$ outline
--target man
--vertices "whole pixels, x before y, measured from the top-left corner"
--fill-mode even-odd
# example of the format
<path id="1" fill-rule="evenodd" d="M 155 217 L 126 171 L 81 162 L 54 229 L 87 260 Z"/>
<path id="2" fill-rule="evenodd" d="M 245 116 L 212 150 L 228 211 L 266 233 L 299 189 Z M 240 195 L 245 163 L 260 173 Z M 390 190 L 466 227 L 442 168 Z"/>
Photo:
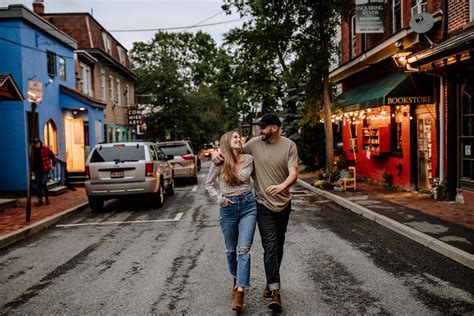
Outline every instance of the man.
<path id="1" fill-rule="evenodd" d="M 264 251 L 264 263 L 267 282 L 264 292 L 264 297 L 272 297 L 268 307 L 274 311 L 278 312 L 282 310 L 282 305 L 280 293 L 280 267 L 283 255 L 283 249 L 289 216 L 291 211 L 291 199 L 289 187 L 296 182 L 298 175 L 298 158 L 296 144 L 288 138 L 282 136 L 280 132 L 281 122 L 275 114 L 265 114 L 256 124 L 260 126 L 260 137 L 253 138 L 243 147 L 243 152 L 254 156 L 254 172 L 253 177 L 255 184 L 257 207 L 257 220 Z M 216 155 L 212 160 L 217 164 L 222 163 L 222 158 Z"/>
<path id="2" fill-rule="evenodd" d="M 32 169 L 34 173 L 35 177 L 35 181 L 37 190 L 38 200 L 35 206 L 39 206 L 43 205 L 43 201 L 42 197 L 44 196 L 45 200 L 44 204 L 49 205 L 49 197 L 47 185 L 49 172 L 55 168 L 56 162 L 56 158 L 53 152 L 47 147 L 42 144 L 41 140 L 36 138 L 33 143 L 32 156 Z"/>

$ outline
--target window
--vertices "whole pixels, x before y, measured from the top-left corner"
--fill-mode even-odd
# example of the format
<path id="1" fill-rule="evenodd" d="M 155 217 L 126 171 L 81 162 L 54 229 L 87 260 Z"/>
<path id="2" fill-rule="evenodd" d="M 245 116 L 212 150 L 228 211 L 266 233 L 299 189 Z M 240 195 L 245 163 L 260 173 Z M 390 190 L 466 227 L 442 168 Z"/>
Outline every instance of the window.
<path id="1" fill-rule="evenodd" d="M 126 57 L 125 50 L 121 47 L 116 47 L 118 48 L 119 60 L 122 65 L 126 65 Z"/>
<path id="2" fill-rule="evenodd" d="M 47 67 L 48 75 L 51 76 L 56 76 L 56 54 L 52 52 L 48 51 L 47 52 Z"/>
<path id="3" fill-rule="evenodd" d="M 58 60 L 59 64 L 59 75 L 62 80 L 66 80 L 66 63 L 65 58 L 61 57 L 60 56 Z"/>
<path id="4" fill-rule="evenodd" d="M 120 80 L 118 79 L 116 79 L 116 95 L 115 100 L 119 106 L 121 103 L 121 98 L 120 93 L 121 89 L 120 84 Z"/>
<path id="5" fill-rule="evenodd" d="M 51 150 L 56 156 L 58 153 L 57 132 L 57 129 L 55 124 L 54 121 L 50 120 L 45 124 L 44 129 L 44 144 L 51 149 Z"/>
<path id="6" fill-rule="evenodd" d="M 128 107 L 130 106 L 129 97 L 130 93 L 129 92 L 129 86 L 130 85 L 126 84 L 124 93 L 125 97 L 125 106 Z"/>
<path id="7" fill-rule="evenodd" d="M 103 32 L 102 34 L 102 38 L 104 47 L 104 49 L 107 53 L 111 54 L 111 40 L 107 33 Z"/>
<path id="8" fill-rule="evenodd" d="M 109 76 L 109 97 L 111 102 L 115 101 L 114 100 L 114 93 L 113 95 L 114 91 L 113 87 L 114 85 L 114 81 L 112 76 Z"/>
<path id="9" fill-rule="evenodd" d="M 401 107 L 400 105 L 395 107 L 391 107 L 391 145 L 391 151 L 394 155 L 398 156 L 402 156 L 402 126 L 403 116 L 408 114 L 403 113 L 402 109 L 406 106 Z M 404 111 L 409 111 L 408 109 Z"/>
<path id="10" fill-rule="evenodd" d="M 460 176 L 462 183 L 472 185 L 474 181 L 474 80 L 470 79 L 465 86 L 462 94 L 461 109 L 462 107 L 461 117 L 460 140 L 461 175 Z"/>
<path id="11" fill-rule="evenodd" d="M 354 14 L 351 18 L 351 41 L 350 52 L 350 56 L 351 58 L 355 57 L 356 53 L 356 26 L 355 24 L 356 18 Z"/>
<path id="12" fill-rule="evenodd" d="M 106 76 L 104 68 L 103 70 L 102 68 L 100 73 L 101 91 L 101 98 L 104 102 L 106 99 Z"/>
<path id="13" fill-rule="evenodd" d="M 399 0 L 392 0 L 392 12 L 393 30 L 393 34 L 401 29 L 402 14 L 400 13 L 402 12 L 401 7 L 401 1 Z"/>
<path id="14" fill-rule="evenodd" d="M 80 89 L 84 94 L 92 96 L 92 86 L 91 69 L 88 65 L 81 63 L 80 64 Z"/>

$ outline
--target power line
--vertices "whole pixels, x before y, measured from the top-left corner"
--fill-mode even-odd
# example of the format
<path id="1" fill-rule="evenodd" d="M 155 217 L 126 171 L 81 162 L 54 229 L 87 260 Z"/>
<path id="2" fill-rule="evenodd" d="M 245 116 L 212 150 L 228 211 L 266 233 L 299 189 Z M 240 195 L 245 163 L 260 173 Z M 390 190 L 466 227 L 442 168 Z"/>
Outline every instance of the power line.
<path id="1" fill-rule="evenodd" d="M 16 42 L 6 38 L 0 37 L 0 40 L 16 45 L 22 47 L 33 50 L 39 51 L 45 53 L 49 52 L 48 51 L 35 47 Z M 56 55 L 61 57 L 73 60 L 75 59 L 72 57 L 59 54 L 58 54 L 54 52 Z"/>
<path id="2" fill-rule="evenodd" d="M 218 12 L 210 17 L 207 18 L 193 25 L 193 27 L 197 26 L 217 16 L 218 15 L 222 14 L 224 11 L 222 10 Z M 190 28 L 188 28 L 183 31 L 186 31 Z"/>
<path id="3" fill-rule="evenodd" d="M 131 30 L 133 29 L 123 30 L 109 30 L 109 32 L 140 32 L 157 31 L 178 30 L 183 29 L 187 29 L 199 27 L 211 26 L 230 23 L 239 21 L 243 21 L 243 19 L 233 19 L 235 20 L 224 21 L 212 23 L 197 25 L 186 26 L 178 27 L 161 28 L 145 29 L 137 29 Z"/>

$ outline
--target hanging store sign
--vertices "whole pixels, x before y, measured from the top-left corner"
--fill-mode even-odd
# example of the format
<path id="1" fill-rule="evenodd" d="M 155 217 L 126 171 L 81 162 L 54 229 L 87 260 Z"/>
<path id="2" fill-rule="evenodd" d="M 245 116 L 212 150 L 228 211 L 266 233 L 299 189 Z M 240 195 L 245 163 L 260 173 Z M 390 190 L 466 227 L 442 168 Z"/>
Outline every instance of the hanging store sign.
<path id="1" fill-rule="evenodd" d="M 28 89 L 27 93 L 29 102 L 32 103 L 34 102 L 37 103 L 41 102 L 43 97 L 43 83 L 41 82 L 29 80 L 28 83 Z"/>
<path id="2" fill-rule="evenodd" d="M 407 97 L 387 97 L 387 105 L 397 105 L 416 104 L 429 104 L 433 103 L 432 98 L 431 96 L 409 96 Z"/>
<path id="3" fill-rule="evenodd" d="M 132 107 L 134 108 L 129 108 L 127 112 L 128 114 L 128 125 L 133 125 L 131 126 L 139 125 L 143 124 L 142 114 L 141 113 L 141 109 L 136 108 L 138 107 Z"/>
<path id="4" fill-rule="evenodd" d="M 356 33 L 384 33 L 384 0 L 356 0 L 356 4 L 355 27 Z"/>

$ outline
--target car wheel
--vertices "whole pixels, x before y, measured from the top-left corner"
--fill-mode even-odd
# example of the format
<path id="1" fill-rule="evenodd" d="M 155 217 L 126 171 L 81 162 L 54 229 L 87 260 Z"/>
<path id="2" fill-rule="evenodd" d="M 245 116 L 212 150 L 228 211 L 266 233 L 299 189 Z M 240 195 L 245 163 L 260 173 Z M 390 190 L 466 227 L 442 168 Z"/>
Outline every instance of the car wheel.
<path id="1" fill-rule="evenodd" d="M 104 199 L 99 197 L 95 197 L 89 196 L 88 201 L 89 199 L 89 207 L 90 207 L 92 211 L 97 212 L 102 211 L 104 206 Z"/>
<path id="2" fill-rule="evenodd" d="M 156 194 L 158 195 L 156 197 L 157 201 L 156 206 L 159 208 L 163 206 L 164 202 L 164 194 L 163 185 L 160 185 L 159 190 Z"/>
<path id="3" fill-rule="evenodd" d="M 166 194 L 169 196 L 170 196 L 174 195 L 175 191 L 175 184 L 173 176 L 171 179 L 171 183 L 170 184 L 166 190 Z"/>

